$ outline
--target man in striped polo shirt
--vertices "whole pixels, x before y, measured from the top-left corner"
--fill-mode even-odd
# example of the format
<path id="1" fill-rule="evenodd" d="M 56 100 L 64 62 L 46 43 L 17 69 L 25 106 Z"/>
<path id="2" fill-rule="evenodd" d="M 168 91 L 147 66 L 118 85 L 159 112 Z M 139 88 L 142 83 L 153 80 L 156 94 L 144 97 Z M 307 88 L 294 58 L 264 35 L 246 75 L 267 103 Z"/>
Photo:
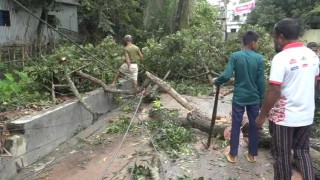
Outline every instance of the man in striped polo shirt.
<path id="1" fill-rule="evenodd" d="M 267 117 L 272 128 L 272 152 L 275 160 L 274 165 L 274 180 L 291 180 L 292 172 L 291 155 L 292 148 L 294 152 L 294 158 L 298 163 L 300 172 L 305 180 L 315 180 L 309 149 L 309 139 L 310 129 L 313 122 L 315 105 L 314 100 L 315 78 L 319 73 L 319 61 L 317 55 L 311 50 L 305 47 L 303 43 L 298 41 L 299 36 L 301 29 L 299 22 L 293 19 L 283 19 L 275 25 L 273 32 L 275 48 L 278 53 L 272 60 L 271 69 L 269 80 L 269 87 L 259 115 L 256 121 L 257 128 L 261 129 L 264 122 Z"/>

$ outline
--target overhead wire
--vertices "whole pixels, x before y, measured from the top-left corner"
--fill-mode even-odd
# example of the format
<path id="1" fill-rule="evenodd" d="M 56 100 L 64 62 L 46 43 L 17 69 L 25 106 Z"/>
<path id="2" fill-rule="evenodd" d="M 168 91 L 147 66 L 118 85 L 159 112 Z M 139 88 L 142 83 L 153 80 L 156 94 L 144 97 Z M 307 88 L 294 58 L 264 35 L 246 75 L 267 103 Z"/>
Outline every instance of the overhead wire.
<path id="1" fill-rule="evenodd" d="M 85 53 L 92 57 L 94 61 L 95 61 L 99 63 L 104 66 L 110 70 L 115 73 L 117 73 L 117 71 L 112 68 L 102 61 L 100 60 L 95 56 L 73 40 L 69 37 L 55 28 L 51 25 L 39 17 L 26 7 L 22 4 L 16 0 L 11 0 L 23 9 L 28 13 L 37 19 L 41 22 L 45 24 L 51 29 L 59 34 L 63 37 L 65 38 Z M 124 76 L 125 79 L 132 83 L 134 83 L 134 81 L 126 76 Z M 123 74 L 122 71 L 121 73 Z"/>
<path id="2" fill-rule="evenodd" d="M 103 171 L 102 175 L 100 176 L 99 180 L 103 180 L 105 177 L 105 176 L 114 162 L 115 160 L 118 156 L 119 150 L 121 149 L 122 145 L 123 144 L 125 139 L 128 134 L 134 119 L 135 118 L 139 108 L 142 102 L 144 91 L 145 93 L 145 89 L 144 89 L 141 94 L 140 98 L 135 111 L 133 115 L 126 131 L 122 139 L 114 153 L 114 155 L 112 159 Z"/>

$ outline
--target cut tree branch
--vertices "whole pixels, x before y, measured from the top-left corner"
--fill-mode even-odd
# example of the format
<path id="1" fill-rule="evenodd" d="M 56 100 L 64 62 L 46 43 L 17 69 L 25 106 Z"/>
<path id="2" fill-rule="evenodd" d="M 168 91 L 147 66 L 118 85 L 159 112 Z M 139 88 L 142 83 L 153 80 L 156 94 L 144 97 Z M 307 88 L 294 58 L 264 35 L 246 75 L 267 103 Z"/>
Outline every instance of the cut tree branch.
<path id="1" fill-rule="evenodd" d="M 195 110 L 196 108 L 189 104 L 189 102 L 183 97 L 178 93 L 169 85 L 165 82 L 159 78 L 155 76 L 148 72 L 145 72 L 146 76 L 153 82 L 163 89 L 172 97 L 185 108 L 191 111 Z"/>
<path id="2" fill-rule="evenodd" d="M 84 108 L 90 112 L 93 116 L 93 122 L 97 121 L 98 117 L 98 113 L 94 110 L 86 103 L 83 100 L 83 99 L 78 91 L 71 78 L 70 77 L 68 70 L 66 58 L 62 57 L 64 58 L 61 58 L 64 72 L 66 78 L 69 85 L 70 89 L 74 94 L 78 100 L 83 106 Z"/>
<path id="3" fill-rule="evenodd" d="M 81 71 L 77 71 L 76 74 L 81 77 L 91 81 L 96 84 L 97 84 L 102 87 L 104 91 L 116 94 L 134 95 L 141 92 L 145 88 L 138 88 L 140 89 L 136 91 L 128 90 L 123 90 L 114 88 L 106 84 L 101 80 L 92 76 Z M 143 83 L 142 87 L 146 87 L 149 86 L 150 82 L 149 80 Z"/>

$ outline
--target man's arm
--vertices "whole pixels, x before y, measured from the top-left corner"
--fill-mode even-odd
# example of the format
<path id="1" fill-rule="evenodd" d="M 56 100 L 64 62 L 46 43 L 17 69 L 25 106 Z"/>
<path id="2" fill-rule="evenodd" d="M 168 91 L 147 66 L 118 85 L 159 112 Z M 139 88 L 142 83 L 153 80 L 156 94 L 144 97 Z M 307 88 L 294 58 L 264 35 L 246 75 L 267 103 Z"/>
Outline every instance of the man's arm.
<path id="1" fill-rule="evenodd" d="M 281 96 L 281 88 L 283 81 L 285 78 L 285 65 L 282 60 L 283 60 L 283 57 L 276 55 L 272 61 L 271 64 L 271 68 L 269 80 L 269 86 L 259 115 L 256 120 L 256 124 L 257 128 L 261 129 L 270 111 Z"/>
<path id="2" fill-rule="evenodd" d="M 125 60 L 127 64 L 129 72 L 131 73 L 131 66 L 130 68 L 131 64 L 130 59 L 128 54 L 125 50 Z"/>
<path id="3" fill-rule="evenodd" d="M 143 54 L 141 52 L 139 48 L 138 50 L 138 54 L 141 60 L 143 58 Z"/>
<path id="4" fill-rule="evenodd" d="M 258 129 L 261 129 L 267 117 L 269 112 L 273 107 L 280 97 L 281 95 L 281 85 L 275 84 L 270 83 L 265 97 L 264 102 L 261 109 L 260 113 L 256 121 L 256 125 Z"/>
<path id="5" fill-rule="evenodd" d="M 262 59 L 258 74 L 258 82 L 257 80 L 258 89 L 260 97 L 260 104 L 262 104 L 264 99 L 265 93 L 265 82 L 266 84 L 265 79 L 265 66 L 263 61 Z"/>
<path id="6" fill-rule="evenodd" d="M 231 56 L 226 68 L 221 76 L 220 76 L 216 79 L 214 83 L 216 84 L 214 85 L 220 85 L 224 83 L 229 81 L 233 74 L 234 68 L 234 62 L 235 64 L 233 56 Z"/>

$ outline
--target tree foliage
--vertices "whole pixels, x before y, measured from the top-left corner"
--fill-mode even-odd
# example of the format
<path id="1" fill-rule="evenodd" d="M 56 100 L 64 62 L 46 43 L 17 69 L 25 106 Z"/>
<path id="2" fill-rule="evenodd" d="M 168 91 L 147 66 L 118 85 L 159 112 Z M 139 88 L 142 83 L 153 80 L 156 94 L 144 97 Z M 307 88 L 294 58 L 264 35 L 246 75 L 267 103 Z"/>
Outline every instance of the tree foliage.
<path id="1" fill-rule="evenodd" d="M 271 30 L 276 22 L 282 19 L 287 17 L 300 19 L 306 28 L 313 28 L 315 29 L 320 28 L 320 15 L 316 10 L 320 3 L 316 0 L 301 1 L 273 0 L 258 0 L 255 7 L 248 17 L 247 23 L 255 25 L 256 24 L 261 25 L 267 29 Z"/>
<path id="2" fill-rule="evenodd" d="M 160 29 L 160 34 L 170 34 L 182 29 L 188 28 L 190 24 L 189 20 L 193 14 L 194 8 L 196 1 L 192 0 L 174 0 L 170 1 L 166 0 L 148 0 L 147 6 L 145 10 L 144 23 L 146 29 L 153 31 L 159 31 Z"/>
<path id="3" fill-rule="evenodd" d="M 83 31 L 81 32 L 86 34 L 91 42 L 98 42 L 107 35 L 112 35 L 118 40 L 122 39 L 125 34 L 130 34 L 134 36 L 136 40 L 142 39 L 144 38 L 143 21 L 143 14 L 146 2 L 143 0 L 82 0 L 80 9 L 79 13 L 80 21 L 80 29 Z"/>
<path id="4" fill-rule="evenodd" d="M 203 65 L 207 65 L 211 70 L 220 71 L 226 62 L 226 56 L 221 36 L 221 26 L 217 10 L 209 5 L 204 0 L 203 2 L 198 3 L 193 17 L 190 21 L 190 28 L 179 31 L 173 34 L 169 35 L 158 41 L 155 39 L 149 39 L 143 49 L 143 53 L 145 54 L 145 59 L 143 63 L 146 69 L 156 73 L 160 76 L 162 76 L 169 70 L 174 71 L 178 76 L 182 74 L 191 76 L 206 72 Z"/>
<path id="5" fill-rule="evenodd" d="M 15 108 L 19 106 L 41 100 L 47 100 L 48 94 L 40 94 L 38 90 L 36 85 L 40 85 L 35 82 L 33 78 L 29 77 L 25 72 L 14 71 L 13 73 L 6 73 L 4 79 L 0 79 L 0 112 L 4 111 L 11 108 Z"/>
<path id="6" fill-rule="evenodd" d="M 189 25 L 189 20 L 192 14 L 195 1 L 193 0 L 151 0 L 147 1 L 143 0 L 83 0 L 80 7 L 81 27 L 82 31 L 88 33 L 93 41 L 97 41 L 106 35 L 113 35 L 118 41 L 122 39 L 125 34 L 132 34 L 137 42 L 145 41 L 149 37 L 153 36 L 157 37 L 161 37 L 168 34 L 173 33 L 182 28 L 187 28 Z"/>
<path id="7" fill-rule="evenodd" d="M 60 62 L 61 57 L 66 57 L 70 71 L 76 70 L 81 67 L 84 72 L 88 72 L 92 75 L 106 82 L 110 82 L 115 72 L 113 70 L 117 69 L 122 63 L 124 61 L 122 51 L 123 53 L 122 47 L 114 41 L 113 37 L 107 36 L 101 43 L 97 45 L 88 44 L 82 47 L 87 51 L 88 51 L 92 54 L 98 59 L 108 66 L 108 67 L 102 65 L 94 60 L 91 56 L 84 54 L 82 50 L 73 45 L 64 45 L 57 49 L 50 55 L 44 56 L 38 61 L 28 65 L 24 70 L 30 76 L 34 78 L 38 83 L 46 86 L 51 87 L 51 83 L 58 84 L 66 84 L 66 79 L 63 72 Z M 77 78 L 73 78 L 77 86 L 83 91 L 91 90 L 95 87 L 88 82 Z"/>

